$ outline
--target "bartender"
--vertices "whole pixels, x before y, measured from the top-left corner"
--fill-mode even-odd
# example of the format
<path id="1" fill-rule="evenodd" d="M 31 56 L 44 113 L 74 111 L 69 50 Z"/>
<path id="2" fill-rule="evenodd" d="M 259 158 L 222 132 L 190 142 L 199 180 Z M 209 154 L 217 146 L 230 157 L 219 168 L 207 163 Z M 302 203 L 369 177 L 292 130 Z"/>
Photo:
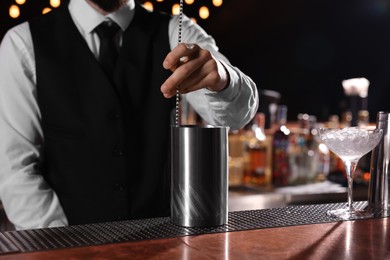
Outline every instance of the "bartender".
<path id="1" fill-rule="evenodd" d="M 0 197 L 9 220 L 19 229 L 39 228 L 165 216 L 169 216 L 170 190 L 169 162 L 170 130 L 175 103 L 176 90 L 186 95 L 189 103 L 207 124 L 227 126 L 236 130 L 250 121 L 258 108 L 258 95 L 256 85 L 248 76 L 232 65 L 219 51 L 213 38 L 187 17 L 183 16 L 182 33 L 183 44 L 178 44 L 178 25 L 179 17 L 145 10 L 136 0 L 71 0 L 63 2 L 61 7 L 10 29 L 3 39 L 0 48 Z"/>

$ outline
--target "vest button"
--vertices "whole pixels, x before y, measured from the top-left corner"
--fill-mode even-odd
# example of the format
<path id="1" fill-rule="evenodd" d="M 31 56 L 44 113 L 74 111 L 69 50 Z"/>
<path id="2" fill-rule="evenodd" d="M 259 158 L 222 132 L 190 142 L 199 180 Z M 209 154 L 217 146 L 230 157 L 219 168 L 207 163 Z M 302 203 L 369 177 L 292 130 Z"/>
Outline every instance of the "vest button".
<path id="1" fill-rule="evenodd" d="M 112 152 L 114 156 L 119 157 L 123 156 L 124 154 L 123 150 L 119 148 L 114 148 Z"/>

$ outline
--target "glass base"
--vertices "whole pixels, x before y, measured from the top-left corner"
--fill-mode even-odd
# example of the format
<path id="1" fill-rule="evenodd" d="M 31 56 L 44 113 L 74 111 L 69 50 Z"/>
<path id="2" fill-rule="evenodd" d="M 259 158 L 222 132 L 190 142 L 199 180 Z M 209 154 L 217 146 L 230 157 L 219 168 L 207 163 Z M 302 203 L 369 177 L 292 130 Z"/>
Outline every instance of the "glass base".
<path id="1" fill-rule="evenodd" d="M 372 218 L 374 216 L 373 212 L 365 210 L 352 208 L 353 209 L 348 208 L 345 208 L 341 209 L 331 210 L 327 211 L 328 216 L 335 217 L 345 220 L 358 219 Z"/>

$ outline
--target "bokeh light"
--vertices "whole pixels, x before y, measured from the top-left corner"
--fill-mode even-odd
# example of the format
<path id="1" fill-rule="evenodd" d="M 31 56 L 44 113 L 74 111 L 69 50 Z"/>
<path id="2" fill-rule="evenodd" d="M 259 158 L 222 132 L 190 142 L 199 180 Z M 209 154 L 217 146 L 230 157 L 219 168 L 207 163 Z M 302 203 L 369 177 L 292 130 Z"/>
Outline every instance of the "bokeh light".
<path id="1" fill-rule="evenodd" d="M 18 6 L 16 5 L 11 5 L 9 9 L 9 14 L 11 18 L 18 18 L 20 15 L 20 10 Z"/>
<path id="2" fill-rule="evenodd" d="M 208 7 L 204 6 L 202 6 L 201 8 L 200 6 L 199 13 L 199 17 L 203 19 L 207 19 L 209 16 L 210 15 Z"/>
<path id="3" fill-rule="evenodd" d="M 175 15 L 179 15 L 180 11 L 180 5 L 178 4 L 174 4 L 172 7 L 172 14 Z"/>
<path id="4" fill-rule="evenodd" d="M 50 5 L 54 8 L 56 8 L 60 6 L 61 2 L 61 0 L 50 0 Z"/>
<path id="5" fill-rule="evenodd" d="M 15 0 L 15 1 L 18 5 L 22 5 L 27 1 L 25 0 Z"/>
<path id="6" fill-rule="evenodd" d="M 154 7 L 152 3 L 148 1 L 143 4 L 143 5 L 145 8 L 146 9 L 150 11 L 153 11 L 154 9 Z"/>
<path id="7" fill-rule="evenodd" d="M 219 7 L 223 4 L 223 0 L 213 0 L 212 2 L 214 6 Z"/>
<path id="8" fill-rule="evenodd" d="M 42 10 L 42 14 L 44 14 L 49 13 L 52 9 L 48 7 L 47 7 Z"/>

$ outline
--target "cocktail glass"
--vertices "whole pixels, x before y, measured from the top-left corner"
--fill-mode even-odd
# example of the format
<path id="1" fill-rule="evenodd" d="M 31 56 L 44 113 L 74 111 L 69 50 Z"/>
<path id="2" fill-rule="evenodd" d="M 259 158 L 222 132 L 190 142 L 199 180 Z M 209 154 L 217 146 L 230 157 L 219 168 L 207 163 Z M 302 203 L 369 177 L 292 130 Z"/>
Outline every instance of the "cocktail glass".
<path id="1" fill-rule="evenodd" d="M 326 213 L 330 216 L 337 217 L 346 220 L 368 218 L 373 216 L 373 213 L 367 210 L 354 208 L 353 205 L 353 175 L 356 169 L 356 167 L 361 157 L 371 151 L 379 142 L 382 136 L 382 129 L 367 129 L 355 127 L 345 127 L 347 128 L 333 129 L 319 128 L 319 134 L 321 139 L 326 146 L 333 152 L 342 159 L 346 170 L 348 186 L 348 207 L 340 209 L 330 210 Z"/>

